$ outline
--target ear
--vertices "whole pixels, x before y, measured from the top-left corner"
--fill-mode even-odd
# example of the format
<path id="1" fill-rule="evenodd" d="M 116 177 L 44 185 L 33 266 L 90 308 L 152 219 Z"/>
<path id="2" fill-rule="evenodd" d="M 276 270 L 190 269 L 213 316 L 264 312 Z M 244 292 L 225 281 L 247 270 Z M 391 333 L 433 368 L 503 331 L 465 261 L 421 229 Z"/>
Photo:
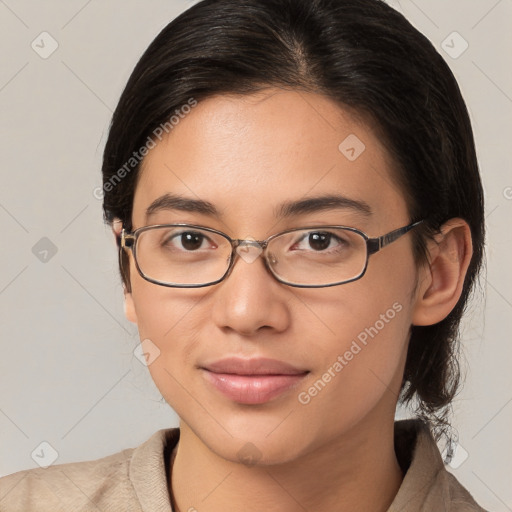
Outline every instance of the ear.
<path id="1" fill-rule="evenodd" d="M 413 311 L 412 324 L 420 326 L 433 325 L 445 319 L 456 305 L 461 295 L 466 274 L 471 260 L 473 250 L 470 227 L 464 219 L 454 218 L 445 223 L 441 228 L 440 233 L 428 245 L 429 262 L 420 271 L 420 279 L 416 295 L 416 303 Z"/>
<path id="2" fill-rule="evenodd" d="M 132 293 L 127 291 L 126 287 L 124 287 L 124 292 L 125 302 L 124 306 L 125 314 L 126 318 L 131 322 L 137 324 L 137 317 L 134 303 Z M 123 227 L 122 222 L 119 218 L 115 218 L 112 223 L 112 229 L 114 236 L 116 240 L 120 237 Z"/>

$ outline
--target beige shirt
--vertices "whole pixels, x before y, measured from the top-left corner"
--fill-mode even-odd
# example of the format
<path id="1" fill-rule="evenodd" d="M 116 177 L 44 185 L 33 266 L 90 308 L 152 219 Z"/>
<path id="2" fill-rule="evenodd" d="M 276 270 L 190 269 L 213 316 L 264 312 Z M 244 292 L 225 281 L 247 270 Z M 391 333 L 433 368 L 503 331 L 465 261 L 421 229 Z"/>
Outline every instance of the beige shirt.
<path id="1" fill-rule="evenodd" d="M 159 430 L 140 446 L 122 451 L 106 457 L 91 461 L 53 465 L 45 469 L 41 468 L 22 471 L 0 478 L 0 512 L 90 512 L 172 512 L 168 487 L 168 464 L 179 437 L 179 428 Z M 400 464 L 406 473 L 401 486 L 388 512 L 468 512 L 473 511 L 486 512 L 473 499 L 466 489 L 445 469 L 439 450 L 428 429 L 418 420 L 402 420 L 395 422 L 395 450 Z"/>

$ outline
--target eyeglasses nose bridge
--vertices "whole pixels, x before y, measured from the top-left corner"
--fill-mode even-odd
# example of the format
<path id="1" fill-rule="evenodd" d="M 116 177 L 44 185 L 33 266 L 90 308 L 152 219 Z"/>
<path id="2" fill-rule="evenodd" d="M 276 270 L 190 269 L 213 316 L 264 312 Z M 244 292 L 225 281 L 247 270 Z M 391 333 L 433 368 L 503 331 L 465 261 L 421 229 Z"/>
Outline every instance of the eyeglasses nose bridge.
<path id="1" fill-rule="evenodd" d="M 264 251 L 267 245 L 267 241 L 261 241 L 253 239 L 238 239 L 233 241 L 233 252 L 237 254 L 247 263 L 253 263 Z"/>

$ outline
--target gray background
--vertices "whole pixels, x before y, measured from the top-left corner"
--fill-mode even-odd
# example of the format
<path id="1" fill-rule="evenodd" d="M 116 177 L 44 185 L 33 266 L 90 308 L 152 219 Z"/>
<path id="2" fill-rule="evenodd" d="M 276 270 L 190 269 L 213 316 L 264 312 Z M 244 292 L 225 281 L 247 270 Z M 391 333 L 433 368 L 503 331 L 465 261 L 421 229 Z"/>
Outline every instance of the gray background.
<path id="1" fill-rule="evenodd" d="M 92 193 L 101 183 L 100 172 L 101 156 L 112 111 L 136 61 L 157 33 L 173 18 L 194 2 L 175 0 L 48 1 L 0 0 L 0 66 L 1 158 L 0 215 L 1 239 L 0 264 L 0 476 L 37 465 L 30 455 L 45 440 L 58 452 L 56 463 L 95 459 L 141 443 L 158 429 L 177 425 L 177 418 L 153 384 L 146 367 L 132 354 L 138 340 L 137 329 L 124 318 L 122 287 L 118 277 L 115 245 L 109 229 L 102 224 L 101 203 Z M 497 511 L 512 511 L 511 460 L 512 389 L 510 332 L 512 327 L 512 270 L 509 262 L 512 249 L 512 177 L 509 152 L 511 136 L 512 84 L 510 68 L 512 0 L 400 0 L 390 2 L 433 42 L 456 74 L 471 114 L 486 194 L 488 236 L 487 272 L 482 279 L 482 295 L 472 303 L 463 330 L 464 365 L 467 371 L 466 385 L 455 403 L 454 426 L 459 434 L 460 447 L 451 470 L 484 507 Z M 51 40 L 39 34 L 46 30 L 58 42 L 58 49 L 45 60 L 30 46 L 34 40 L 39 52 L 51 50 Z M 465 42 L 452 32 L 457 31 L 470 46 L 459 56 Z"/>

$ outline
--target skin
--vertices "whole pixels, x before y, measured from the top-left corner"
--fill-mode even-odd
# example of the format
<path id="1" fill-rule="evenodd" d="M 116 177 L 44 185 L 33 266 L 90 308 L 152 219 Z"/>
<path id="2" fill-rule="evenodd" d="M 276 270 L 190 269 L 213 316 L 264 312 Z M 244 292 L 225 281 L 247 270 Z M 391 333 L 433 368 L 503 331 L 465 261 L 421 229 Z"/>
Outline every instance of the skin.
<path id="1" fill-rule="evenodd" d="M 460 219 L 451 219 L 436 240 L 429 244 L 430 263 L 418 266 L 413 257 L 410 233 L 371 257 L 366 275 L 358 281 L 328 288 L 305 289 L 289 287 L 276 281 L 265 269 L 262 257 L 249 264 L 239 258 L 230 276 L 218 285 L 196 289 L 165 288 L 146 281 L 138 274 L 129 251 L 132 293 L 125 292 L 126 317 L 138 326 L 141 340 L 149 338 L 161 352 L 148 369 L 164 398 L 180 417 L 181 434 L 170 480 L 177 509 L 215 512 L 229 510 L 294 512 L 298 510 L 386 511 L 404 479 L 393 446 L 394 414 L 403 373 L 411 324 L 428 325 L 441 321 L 450 312 L 459 298 L 472 251 L 469 227 Z M 183 222 L 219 229 L 233 238 L 262 239 L 289 228 L 325 224 L 345 225 L 359 228 L 370 236 L 379 236 L 410 222 L 404 195 L 393 179 L 393 163 L 371 128 L 322 95 L 271 89 L 251 96 L 218 96 L 201 102 L 145 157 L 135 194 L 132 220 L 134 229 L 151 224 Z M 275 358 L 311 371 L 300 386 L 262 405 L 243 405 L 230 400 L 207 383 L 198 365 L 230 356 Z M 368 217 L 347 209 L 331 209 L 285 219 L 274 218 L 274 208 L 283 202 L 335 192 L 368 203 L 374 212 Z M 298 401 L 299 392 L 308 390 L 350 347 L 354 339 L 397 302 L 403 308 L 306 406 Z M 165 191 L 211 202 L 221 213 L 220 217 L 176 210 L 160 212 L 146 220 L 145 208 Z M 367 147 L 355 161 L 349 161 L 338 149 L 340 142 L 354 133 Z M 244 465 L 237 452 L 250 441 L 258 460 L 252 465 Z"/>

